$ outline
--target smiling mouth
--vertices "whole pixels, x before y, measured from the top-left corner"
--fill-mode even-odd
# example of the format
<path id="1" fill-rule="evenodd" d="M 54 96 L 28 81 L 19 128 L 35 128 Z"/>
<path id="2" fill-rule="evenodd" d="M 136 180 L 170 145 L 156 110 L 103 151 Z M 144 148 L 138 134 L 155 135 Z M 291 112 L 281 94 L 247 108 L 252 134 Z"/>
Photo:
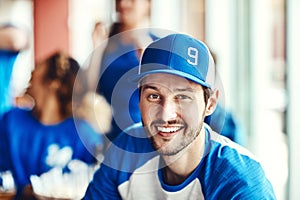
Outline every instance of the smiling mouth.
<path id="1" fill-rule="evenodd" d="M 182 129 L 183 129 L 183 126 L 174 126 L 170 127 L 162 126 L 157 126 L 156 129 L 157 127 L 158 134 L 164 137 L 168 137 L 176 133 Z"/>

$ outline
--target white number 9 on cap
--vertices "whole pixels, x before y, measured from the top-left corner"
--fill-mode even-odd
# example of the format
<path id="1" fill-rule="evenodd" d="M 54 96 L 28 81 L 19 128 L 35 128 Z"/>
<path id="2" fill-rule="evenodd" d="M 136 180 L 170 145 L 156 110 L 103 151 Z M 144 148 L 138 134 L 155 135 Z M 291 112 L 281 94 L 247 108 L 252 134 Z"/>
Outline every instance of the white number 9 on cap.
<path id="1" fill-rule="evenodd" d="M 188 56 L 191 57 L 187 59 L 187 62 L 192 65 L 198 65 L 198 51 L 197 49 L 193 47 L 189 47 L 188 50 Z"/>

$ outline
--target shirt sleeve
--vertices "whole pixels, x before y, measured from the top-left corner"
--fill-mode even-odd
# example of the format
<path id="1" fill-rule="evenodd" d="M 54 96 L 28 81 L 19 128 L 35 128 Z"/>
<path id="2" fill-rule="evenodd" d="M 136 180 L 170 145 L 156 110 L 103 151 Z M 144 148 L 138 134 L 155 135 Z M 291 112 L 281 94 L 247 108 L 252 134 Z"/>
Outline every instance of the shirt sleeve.
<path id="1" fill-rule="evenodd" d="M 115 174 L 114 170 L 103 164 L 102 164 L 100 168 L 98 169 L 94 175 L 93 179 L 89 185 L 87 189 L 86 193 L 83 199 L 84 200 L 114 200 L 121 199 L 117 188 L 117 184 L 113 181 L 113 174 Z"/>
<path id="2" fill-rule="evenodd" d="M 10 157 L 8 151 L 9 148 L 8 143 L 7 133 L 5 123 L 5 117 L 2 117 L 2 119 L 0 115 L 1 120 L 0 121 L 0 172 L 5 171 L 11 168 L 10 165 Z"/>

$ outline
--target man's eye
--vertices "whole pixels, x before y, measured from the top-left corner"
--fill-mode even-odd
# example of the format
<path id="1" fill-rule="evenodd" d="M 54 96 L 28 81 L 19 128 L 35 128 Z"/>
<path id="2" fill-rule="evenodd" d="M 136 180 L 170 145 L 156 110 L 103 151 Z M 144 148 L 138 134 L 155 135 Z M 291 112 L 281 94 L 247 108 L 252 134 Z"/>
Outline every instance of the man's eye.
<path id="1" fill-rule="evenodd" d="M 156 94 L 151 94 L 147 97 L 150 99 L 155 100 L 160 99 L 160 96 Z"/>
<path id="2" fill-rule="evenodd" d="M 181 100 L 189 100 L 192 98 L 186 95 L 178 95 L 177 94 L 176 99 Z"/>

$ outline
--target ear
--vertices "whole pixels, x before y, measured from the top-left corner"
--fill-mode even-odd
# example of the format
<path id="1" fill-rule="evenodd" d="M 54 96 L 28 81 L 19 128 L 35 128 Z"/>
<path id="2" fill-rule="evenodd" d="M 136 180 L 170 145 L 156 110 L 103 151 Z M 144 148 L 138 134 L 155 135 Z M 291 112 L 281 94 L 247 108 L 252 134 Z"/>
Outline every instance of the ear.
<path id="1" fill-rule="evenodd" d="M 207 116 L 211 115 L 214 111 L 217 105 L 219 94 L 219 90 L 215 90 L 211 96 L 208 100 L 207 106 L 206 107 L 205 116 Z"/>

